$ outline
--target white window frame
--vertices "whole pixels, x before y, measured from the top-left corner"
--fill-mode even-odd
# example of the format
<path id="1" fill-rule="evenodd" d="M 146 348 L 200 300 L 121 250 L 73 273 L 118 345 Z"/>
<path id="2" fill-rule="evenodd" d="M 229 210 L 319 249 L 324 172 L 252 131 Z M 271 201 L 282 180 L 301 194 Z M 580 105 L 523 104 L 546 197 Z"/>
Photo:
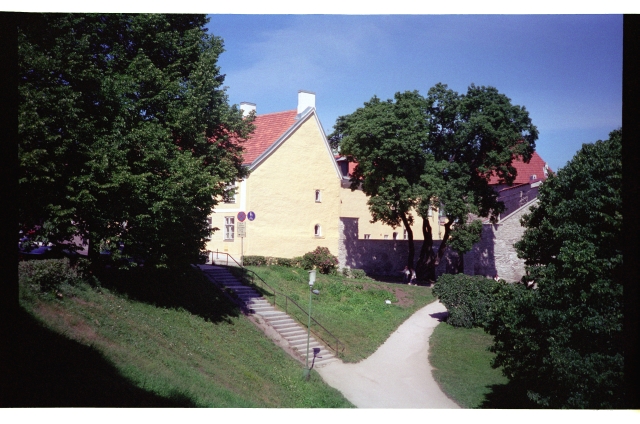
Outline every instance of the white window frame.
<path id="1" fill-rule="evenodd" d="M 225 196 L 226 198 L 222 200 L 224 204 L 236 204 L 237 202 L 238 186 L 236 182 L 229 184 L 225 187 Z M 234 192 L 233 196 L 227 196 L 227 192 L 231 191 L 232 189 Z"/>
<path id="2" fill-rule="evenodd" d="M 213 226 L 212 221 L 212 217 L 208 217 L 206 220 L 207 224 L 207 228 L 208 228 L 210 232 L 208 234 L 205 238 L 206 241 L 210 241 L 212 238 L 211 234 L 211 230 Z"/>
<path id="3" fill-rule="evenodd" d="M 235 231 L 235 217 L 233 216 L 225 216 L 224 219 L 224 232 L 223 236 L 225 241 L 234 241 Z"/>
<path id="4" fill-rule="evenodd" d="M 366 240 L 370 239 L 370 236 L 372 235 L 368 234 L 364 234 L 364 239 L 368 239 Z"/>
<path id="5" fill-rule="evenodd" d="M 393 232 L 393 240 L 397 240 L 398 238 L 398 232 Z"/>
<path id="6" fill-rule="evenodd" d="M 322 199 L 321 190 L 317 189 L 315 191 L 315 202 L 317 203 L 321 203 Z"/>
<path id="7" fill-rule="evenodd" d="M 314 233 L 315 237 L 322 237 L 322 228 L 320 224 L 315 224 L 314 227 Z"/>
<path id="8" fill-rule="evenodd" d="M 385 239 L 389 239 L 389 238 L 388 234 L 386 234 L 382 237 Z"/>
<path id="9" fill-rule="evenodd" d="M 404 229 L 403 236 L 403 240 L 408 240 L 408 233 L 406 229 Z"/>

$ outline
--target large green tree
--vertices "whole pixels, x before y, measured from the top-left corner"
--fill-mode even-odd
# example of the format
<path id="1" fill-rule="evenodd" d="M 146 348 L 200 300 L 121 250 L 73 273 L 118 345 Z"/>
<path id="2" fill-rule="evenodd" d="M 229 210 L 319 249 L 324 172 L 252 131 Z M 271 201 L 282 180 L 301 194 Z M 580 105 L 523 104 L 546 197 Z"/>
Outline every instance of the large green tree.
<path id="1" fill-rule="evenodd" d="M 516 156 L 528 161 L 533 153 L 537 132 L 524 107 L 512 105 L 509 99 L 494 88 L 470 86 L 466 94 L 459 94 L 441 83 L 430 89 L 426 98 L 415 92 L 396 93 L 394 100 L 381 101 L 376 97 L 353 113 L 339 118 L 330 137 L 333 146 L 357 164 L 351 179 L 351 189 L 361 188 L 369 198 L 368 203 L 373 219 L 395 227 L 402 224 L 407 231 L 409 240 L 408 267 L 414 267 L 415 254 L 411 224 L 416 217 L 422 218 L 422 231 L 424 239 L 417 266 L 418 273 L 431 279 L 435 279 L 435 269 L 448 246 L 460 252 L 460 258 L 480 238 L 481 222 L 473 217 L 490 217 L 494 220 L 504 207 L 488 183 L 490 176 L 495 174 L 508 184 L 515 180 L 516 170 L 511 164 Z M 430 225 L 428 216 L 436 210 L 443 212 L 445 232 L 437 252 L 433 250 L 434 229 Z"/>
<path id="2" fill-rule="evenodd" d="M 207 34 L 205 15 L 31 14 L 22 17 L 18 23 L 19 93 L 19 224 L 21 228 L 36 229 L 39 238 L 59 245 L 76 235 L 89 242 L 89 256 L 95 258 L 99 251 L 123 244 L 128 255 L 144 257 L 150 265 L 179 265 L 195 261 L 210 231 L 205 221 L 227 184 L 246 175 L 242 165 L 240 141 L 251 131 L 251 120 L 243 120 L 239 109 L 229 106 L 217 60 L 223 49 L 222 39 Z"/>
<path id="3" fill-rule="evenodd" d="M 524 278 L 528 285 L 514 285 L 496 305 L 495 321 L 487 328 L 494 336 L 495 366 L 501 366 L 508 377 L 527 389 L 530 398 L 543 407 L 558 408 L 623 408 L 623 357 L 622 342 L 623 298 L 621 240 L 622 236 L 621 191 L 622 184 L 621 129 L 611 132 L 609 140 L 584 145 L 569 163 L 541 186 L 538 197 L 539 203 L 521 220 L 526 229 L 522 240 L 516 244 L 520 257 L 525 259 L 527 274 Z"/>

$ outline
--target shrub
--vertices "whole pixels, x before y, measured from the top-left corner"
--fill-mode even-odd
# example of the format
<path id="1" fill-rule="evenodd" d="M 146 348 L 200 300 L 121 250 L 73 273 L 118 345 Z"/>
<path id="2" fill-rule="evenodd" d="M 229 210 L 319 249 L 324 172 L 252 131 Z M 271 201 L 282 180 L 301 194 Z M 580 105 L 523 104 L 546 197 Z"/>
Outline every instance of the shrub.
<path id="1" fill-rule="evenodd" d="M 295 267 L 299 265 L 295 260 L 296 259 L 284 258 L 273 258 L 275 266 L 276 265 L 287 267 Z"/>
<path id="2" fill-rule="evenodd" d="M 79 264 L 83 268 L 77 268 L 71 267 L 68 257 L 61 259 L 32 260 L 24 261 L 20 261 L 18 265 L 19 281 L 22 284 L 28 284 L 37 286 L 43 292 L 47 292 L 55 289 L 59 289 L 62 284 L 75 284 L 83 278 L 84 263 Z"/>
<path id="3" fill-rule="evenodd" d="M 306 253 L 302 258 L 302 267 L 307 270 L 317 268 L 321 274 L 332 274 L 337 272 L 337 267 L 338 261 L 337 257 L 331 254 L 328 248 L 324 247 L 317 247 L 314 251 Z"/>
<path id="4" fill-rule="evenodd" d="M 301 257 L 292 258 L 283 258 L 264 256 L 253 256 L 244 256 L 243 261 L 244 266 L 270 266 L 277 265 L 287 267 L 300 267 Z"/>
<path id="5" fill-rule="evenodd" d="M 267 258 L 263 256 L 258 256 L 253 255 L 249 256 L 244 256 L 243 259 L 243 265 L 248 266 L 262 266 L 267 264 Z"/>
<path id="6" fill-rule="evenodd" d="M 348 278 L 361 279 L 363 279 L 368 278 L 364 270 L 360 269 L 352 269 L 344 267 L 342 270 L 343 277 L 344 276 Z"/>
<path id="7" fill-rule="evenodd" d="M 470 276 L 462 274 L 444 274 L 437 281 L 433 289 L 433 293 L 447 308 L 449 312 L 448 323 L 453 326 L 469 328 L 474 327 L 481 327 L 492 319 L 492 305 L 495 294 L 503 283 L 481 276 Z"/>

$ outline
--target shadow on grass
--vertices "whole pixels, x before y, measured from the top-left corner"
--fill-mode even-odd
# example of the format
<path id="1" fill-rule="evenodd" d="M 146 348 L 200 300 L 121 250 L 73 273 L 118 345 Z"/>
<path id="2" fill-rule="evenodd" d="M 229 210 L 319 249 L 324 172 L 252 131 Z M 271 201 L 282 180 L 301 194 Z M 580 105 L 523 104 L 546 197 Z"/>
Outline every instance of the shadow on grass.
<path id="1" fill-rule="evenodd" d="M 446 322 L 449 314 L 448 315 L 448 311 L 443 311 L 445 312 L 438 312 L 430 314 L 431 317 L 436 319 L 440 322 Z"/>
<path id="2" fill-rule="evenodd" d="M 482 409 L 540 409 L 540 406 L 530 400 L 527 395 L 527 389 L 513 382 L 505 384 L 493 385 L 487 386 L 491 391 L 485 395 L 485 401 L 478 407 Z"/>
<path id="3" fill-rule="evenodd" d="M 142 268 L 128 270 L 104 270 L 97 276 L 103 286 L 126 296 L 130 299 L 160 307 L 175 309 L 183 309 L 210 322 L 231 322 L 231 317 L 238 317 L 240 313 L 239 308 L 229 301 L 219 289 L 203 275 L 199 269 L 191 268 L 182 271 L 168 270 L 153 270 Z"/>
<path id="4" fill-rule="evenodd" d="M 179 393 L 175 393 L 168 399 L 138 388 L 125 378 L 95 349 L 69 339 L 44 327 L 22 308 L 19 308 L 12 324 L 15 329 L 12 351 L 15 355 L 13 360 L 3 364 L 3 394 L 0 407 L 192 407 L 196 406 L 189 398 Z"/>

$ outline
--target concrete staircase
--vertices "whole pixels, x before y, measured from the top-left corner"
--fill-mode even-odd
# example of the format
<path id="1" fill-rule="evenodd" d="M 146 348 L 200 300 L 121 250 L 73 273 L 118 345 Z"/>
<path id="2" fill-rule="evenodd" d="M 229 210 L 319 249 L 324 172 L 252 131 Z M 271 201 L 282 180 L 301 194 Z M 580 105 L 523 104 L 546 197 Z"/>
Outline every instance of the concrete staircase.
<path id="1" fill-rule="evenodd" d="M 233 292 L 247 313 L 258 315 L 281 336 L 298 354 L 302 362 L 306 363 L 307 333 L 307 328 L 302 326 L 284 312 L 278 310 L 273 306 L 259 293 L 253 288 L 243 284 L 226 268 L 214 265 L 199 265 L 202 272 L 213 282 L 223 289 Z M 312 364 L 314 348 L 319 348 L 320 350 L 316 357 L 314 367 L 320 367 L 337 360 L 334 354 L 312 336 L 309 340 L 309 365 Z"/>

